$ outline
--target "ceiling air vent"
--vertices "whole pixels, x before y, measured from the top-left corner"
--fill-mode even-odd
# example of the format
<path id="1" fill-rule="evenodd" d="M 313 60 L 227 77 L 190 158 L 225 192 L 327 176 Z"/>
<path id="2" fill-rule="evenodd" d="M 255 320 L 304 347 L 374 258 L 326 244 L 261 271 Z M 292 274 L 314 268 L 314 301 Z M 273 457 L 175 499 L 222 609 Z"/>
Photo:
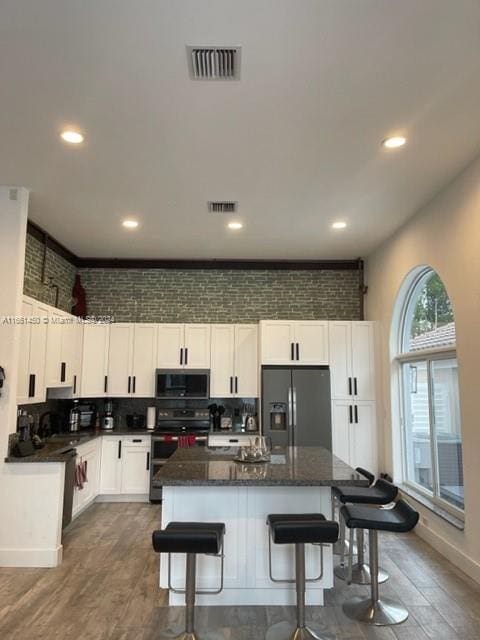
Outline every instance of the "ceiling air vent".
<path id="1" fill-rule="evenodd" d="M 208 201 L 208 211 L 215 213 L 232 213 L 237 211 L 237 201 Z"/>
<path id="2" fill-rule="evenodd" d="M 187 49 L 190 78 L 200 80 L 238 80 L 240 77 L 240 69 L 241 47 L 198 47 L 188 46 Z"/>

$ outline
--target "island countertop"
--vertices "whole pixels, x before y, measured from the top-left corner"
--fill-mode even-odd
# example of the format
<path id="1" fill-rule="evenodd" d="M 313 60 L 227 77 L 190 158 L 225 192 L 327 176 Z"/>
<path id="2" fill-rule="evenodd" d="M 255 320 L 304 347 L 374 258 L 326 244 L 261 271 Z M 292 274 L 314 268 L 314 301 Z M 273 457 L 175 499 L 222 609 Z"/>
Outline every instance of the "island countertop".
<path id="1" fill-rule="evenodd" d="M 336 485 L 355 486 L 368 486 L 368 481 L 349 466 L 326 449 L 321 447 L 289 447 L 273 450 L 270 462 L 253 464 L 234 461 L 235 452 L 221 449 L 208 449 L 200 446 L 190 448 L 178 448 L 153 478 L 153 487 L 172 486 L 331 486 Z"/>

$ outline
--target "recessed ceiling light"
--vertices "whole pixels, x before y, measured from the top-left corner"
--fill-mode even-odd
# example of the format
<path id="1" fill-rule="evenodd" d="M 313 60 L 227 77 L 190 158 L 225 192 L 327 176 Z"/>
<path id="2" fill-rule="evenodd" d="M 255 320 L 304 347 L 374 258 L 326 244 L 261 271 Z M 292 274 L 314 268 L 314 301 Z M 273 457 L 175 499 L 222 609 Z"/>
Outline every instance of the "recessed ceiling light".
<path id="1" fill-rule="evenodd" d="M 240 222 L 232 222 L 228 223 L 228 228 L 232 229 L 233 230 L 238 230 L 242 228 L 243 226 L 244 225 Z"/>
<path id="2" fill-rule="evenodd" d="M 73 144 L 81 144 L 84 140 L 84 136 L 80 132 L 72 130 L 64 130 L 61 134 L 61 138 L 66 142 Z"/>
<path id="3" fill-rule="evenodd" d="M 347 223 L 343 221 L 339 221 L 332 223 L 332 225 L 331 225 L 333 229 L 343 229 L 347 227 Z"/>
<path id="4" fill-rule="evenodd" d="M 387 138 L 382 141 L 382 146 L 383 146 L 389 149 L 393 149 L 401 147 L 405 145 L 407 140 L 404 136 L 393 136 L 388 138 Z"/>
<path id="5" fill-rule="evenodd" d="M 125 228 L 132 229 L 137 228 L 138 226 L 138 221 L 133 219 L 126 219 L 124 220 L 123 220 L 122 224 Z"/>

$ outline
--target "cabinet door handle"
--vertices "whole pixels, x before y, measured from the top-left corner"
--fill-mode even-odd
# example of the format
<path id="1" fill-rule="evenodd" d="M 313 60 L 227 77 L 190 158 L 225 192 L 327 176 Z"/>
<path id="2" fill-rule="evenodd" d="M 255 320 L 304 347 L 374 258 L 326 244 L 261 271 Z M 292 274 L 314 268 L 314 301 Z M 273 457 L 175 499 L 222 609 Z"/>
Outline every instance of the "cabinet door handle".
<path id="1" fill-rule="evenodd" d="M 107 393 L 108 387 L 108 377 L 109 376 L 105 375 L 104 380 L 104 392 Z"/>
<path id="2" fill-rule="evenodd" d="M 35 396 L 35 374 L 30 374 L 29 378 L 29 382 L 28 397 L 30 398 Z"/>
<path id="3" fill-rule="evenodd" d="M 132 442 L 135 443 L 141 443 L 142 441 L 142 439 L 133 439 Z"/>
<path id="4" fill-rule="evenodd" d="M 352 424 L 353 422 L 353 414 L 352 405 L 349 405 L 349 423 Z"/>
<path id="5" fill-rule="evenodd" d="M 188 348 L 185 348 L 185 365 L 188 365 Z"/>
<path id="6" fill-rule="evenodd" d="M 299 344 L 297 341 L 296 346 L 296 360 L 298 361 L 300 359 Z"/>
<path id="7" fill-rule="evenodd" d="M 133 393 L 136 393 L 136 376 L 133 376 Z"/>
<path id="8" fill-rule="evenodd" d="M 183 365 L 183 348 L 181 348 L 180 351 L 180 365 Z"/>
<path id="9" fill-rule="evenodd" d="M 352 395 L 352 379 L 350 376 L 348 379 L 348 391 L 349 395 Z"/>
<path id="10" fill-rule="evenodd" d="M 235 393 L 238 393 L 238 378 L 239 377 L 235 376 Z"/>
<path id="11" fill-rule="evenodd" d="M 358 409 L 357 405 L 355 405 L 354 410 L 355 420 L 355 424 L 358 424 Z"/>
<path id="12" fill-rule="evenodd" d="M 150 452 L 147 452 L 146 463 L 146 470 L 149 471 L 150 469 Z"/>
<path id="13" fill-rule="evenodd" d="M 63 362 L 61 364 L 61 371 L 60 378 L 60 382 L 65 382 L 66 378 L 66 364 L 67 363 Z"/>
<path id="14" fill-rule="evenodd" d="M 77 377 L 78 376 L 74 375 L 73 380 L 73 394 L 76 394 L 77 381 Z"/>
<path id="15" fill-rule="evenodd" d="M 233 391 L 233 377 L 230 377 L 230 392 L 232 395 Z"/>
<path id="16" fill-rule="evenodd" d="M 120 441 L 119 439 L 118 446 L 118 459 L 121 459 L 122 443 L 121 439 Z"/>
<path id="17" fill-rule="evenodd" d="M 131 385 L 131 378 L 132 377 L 128 376 L 128 391 L 126 392 L 130 393 Z"/>
<path id="18" fill-rule="evenodd" d="M 357 379 L 358 378 L 354 377 L 354 395 L 358 395 L 357 384 Z"/>
<path id="19" fill-rule="evenodd" d="M 294 344 L 292 341 L 291 346 L 291 359 L 293 362 L 294 358 Z"/>

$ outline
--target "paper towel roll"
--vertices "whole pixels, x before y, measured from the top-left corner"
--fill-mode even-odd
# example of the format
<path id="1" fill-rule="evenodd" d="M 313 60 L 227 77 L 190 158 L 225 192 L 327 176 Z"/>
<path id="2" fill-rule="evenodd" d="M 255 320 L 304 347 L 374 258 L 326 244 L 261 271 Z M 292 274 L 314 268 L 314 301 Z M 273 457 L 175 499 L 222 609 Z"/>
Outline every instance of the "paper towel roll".
<path id="1" fill-rule="evenodd" d="M 149 406 L 147 409 L 147 429 L 154 429 L 156 424 L 156 407 L 154 406 Z"/>

